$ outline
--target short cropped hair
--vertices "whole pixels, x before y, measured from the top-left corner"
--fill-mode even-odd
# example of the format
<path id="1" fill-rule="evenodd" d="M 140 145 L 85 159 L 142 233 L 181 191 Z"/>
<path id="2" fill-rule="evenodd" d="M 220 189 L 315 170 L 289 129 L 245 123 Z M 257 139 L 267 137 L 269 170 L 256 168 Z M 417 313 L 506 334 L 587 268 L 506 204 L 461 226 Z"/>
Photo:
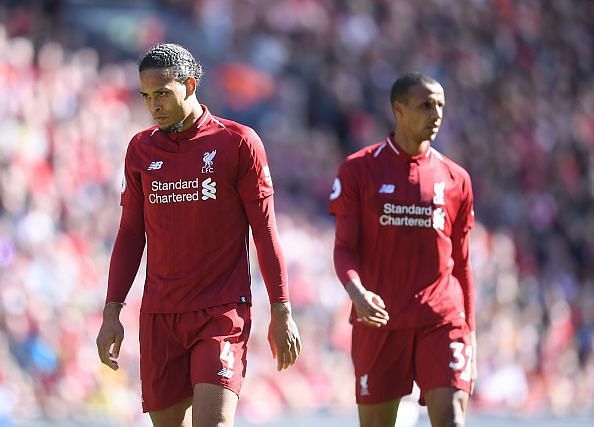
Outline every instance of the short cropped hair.
<path id="1" fill-rule="evenodd" d="M 391 89 L 390 98 L 391 104 L 397 101 L 405 104 L 408 100 L 408 93 L 411 88 L 418 85 L 432 85 L 440 83 L 431 77 L 421 73 L 415 72 L 405 74 L 398 78 L 394 83 Z"/>
<path id="2" fill-rule="evenodd" d="M 180 45 L 172 43 L 160 43 L 150 48 L 139 58 L 138 62 L 139 72 L 148 69 L 171 69 L 174 79 L 182 83 L 190 76 L 195 77 L 198 85 L 203 75 L 203 71 L 201 65 L 187 49 Z"/>

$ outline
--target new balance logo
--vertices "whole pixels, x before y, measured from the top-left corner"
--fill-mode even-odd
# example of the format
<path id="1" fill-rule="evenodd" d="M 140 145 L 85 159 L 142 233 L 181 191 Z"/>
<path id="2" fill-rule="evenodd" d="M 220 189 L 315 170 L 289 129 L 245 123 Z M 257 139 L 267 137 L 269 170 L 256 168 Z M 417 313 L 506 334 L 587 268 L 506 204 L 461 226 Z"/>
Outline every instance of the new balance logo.
<path id="1" fill-rule="evenodd" d="M 224 367 L 216 374 L 218 375 L 228 379 L 231 379 L 233 375 L 233 371 L 229 369 Z"/>
<path id="2" fill-rule="evenodd" d="M 234 354 L 231 350 L 231 346 L 230 342 L 226 341 L 225 340 L 220 356 L 221 361 L 226 362 L 227 366 L 222 368 L 217 374 L 218 375 L 228 379 L 232 378 L 233 374 L 232 370 L 234 365 Z"/>
<path id="3" fill-rule="evenodd" d="M 383 193 L 390 194 L 394 193 L 395 189 L 395 185 L 393 184 L 382 184 L 382 185 L 379 190 L 379 193 Z"/>
<path id="4" fill-rule="evenodd" d="M 155 161 L 151 162 L 147 169 L 148 170 L 157 170 L 161 168 L 163 164 L 163 161 Z"/>
<path id="5" fill-rule="evenodd" d="M 217 182 L 213 181 L 210 177 L 208 178 L 202 182 L 202 200 L 212 199 L 216 200 L 216 183 Z"/>

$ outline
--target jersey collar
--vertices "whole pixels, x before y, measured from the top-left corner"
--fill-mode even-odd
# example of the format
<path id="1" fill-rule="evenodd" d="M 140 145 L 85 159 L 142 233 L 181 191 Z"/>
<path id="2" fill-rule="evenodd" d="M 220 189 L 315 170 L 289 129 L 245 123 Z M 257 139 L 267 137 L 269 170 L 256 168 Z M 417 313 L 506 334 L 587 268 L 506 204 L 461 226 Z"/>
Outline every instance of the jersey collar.
<path id="1" fill-rule="evenodd" d="M 430 158 L 432 150 L 430 144 L 427 149 L 421 153 L 417 155 L 412 156 L 405 152 L 397 143 L 394 138 L 394 133 L 392 132 L 387 136 L 386 141 L 392 152 L 394 152 L 398 159 L 404 162 L 408 163 L 412 162 L 419 163 L 427 160 Z"/>
<path id="2" fill-rule="evenodd" d="M 210 120 L 212 116 L 208 109 L 204 104 L 200 104 L 203 110 L 202 114 L 189 128 L 184 131 L 180 132 L 168 132 L 167 134 L 171 140 L 190 140 L 194 138 L 199 134 L 202 129 Z"/>

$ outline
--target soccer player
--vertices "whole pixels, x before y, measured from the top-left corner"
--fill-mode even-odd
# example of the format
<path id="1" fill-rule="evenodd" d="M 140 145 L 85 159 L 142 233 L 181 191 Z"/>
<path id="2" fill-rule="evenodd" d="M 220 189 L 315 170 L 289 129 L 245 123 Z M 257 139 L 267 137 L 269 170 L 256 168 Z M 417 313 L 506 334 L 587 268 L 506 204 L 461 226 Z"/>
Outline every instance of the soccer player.
<path id="1" fill-rule="evenodd" d="M 96 341 L 101 361 L 114 370 L 118 369 L 118 357 L 124 333 L 119 314 L 137 272 L 146 241 L 147 249 L 147 268 L 140 317 L 140 369 L 143 411 L 149 413 L 154 426 L 175 427 L 182 425 L 187 408 L 192 406 L 192 426 L 232 426 L 241 386 L 245 375 L 247 346 L 251 323 L 250 310 L 251 303 L 248 249 L 248 234 L 251 227 L 260 266 L 271 304 L 271 317 L 268 338 L 279 371 L 294 364 L 301 350 L 299 332 L 292 318 L 287 285 L 287 272 L 277 233 L 273 203 L 273 188 L 263 144 L 252 128 L 213 115 L 195 96 L 202 74 L 202 67 L 185 48 L 175 44 L 159 44 L 148 50 L 139 60 L 140 93 L 156 125 L 135 135 L 128 145 L 121 199 L 122 215 L 111 258 L 103 322 Z"/>
<path id="2" fill-rule="evenodd" d="M 443 87 L 431 77 L 413 72 L 397 79 L 391 90 L 391 103 L 397 127 L 384 141 L 368 146 L 349 156 L 340 168 L 330 196 L 330 213 L 336 216 L 334 259 L 336 272 L 352 301 L 351 321 L 353 325 L 352 356 L 356 378 L 356 398 L 361 426 L 394 426 L 400 398 L 412 391 L 413 380 L 421 390 L 420 404 L 426 404 L 433 427 L 464 425 L 466 407 L 476 375 L 476 351 L 473 278 L 469 260 L 469 231 L 474 225 L 471 182 L 467 172 L 430 146 L 442 122 L 445 100 Z"/>

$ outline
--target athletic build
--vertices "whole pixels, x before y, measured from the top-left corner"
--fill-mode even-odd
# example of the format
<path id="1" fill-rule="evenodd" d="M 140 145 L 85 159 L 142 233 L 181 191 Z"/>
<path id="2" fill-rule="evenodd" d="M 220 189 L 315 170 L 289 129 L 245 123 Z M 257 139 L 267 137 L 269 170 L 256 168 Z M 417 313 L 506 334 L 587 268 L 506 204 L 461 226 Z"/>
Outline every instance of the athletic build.
<path id="1" fill-rule="evenodd" d="M 251 228 L 260 266 L 267 288 L 271 305 L 269 340 L 279 370 L 294 364 L 301 349 L 299 334 L 291 315 L 285 265 L 276 230 L 272 182 L 263 145 L 256 133 L 246 126 L 214 116 L 195 97 L 203 70 L 187 50 L 176 44 L 161 44 L 149 49 L 139 62 L 140 92 L 157 125 L 137 134 L 128 145 L 121 201 L 122 216 L 111 259 L 106 303 L 97 342 L 100 360 L 114 370 L 118 369 L 117 360 L 124 333 L 119 314 L 137 271 L 145 245 L 147 249 L 147 269 L 140 319 L 140 370 L 144 411 L 149 412 L 154 426 L 181 426 L 188 406 L 192 406 L 192 426 L 232 426 L 240 389 L 246 370 L 246 354 L 251 322 L 250 309 L 251 303 L 247 232 Z"/>
<path id="2" fill-rule="evenodd" d="M 475 376 L 474 286 L 468 253 L 468 232 L 474 225 L 471 182 L 467 172 L 430 146 L 442 121 L 445 101 L 442 87 L 435 80 L 420 74 L 408 74 L 397 80 L 392 88 L 391 99 L 397 127 L 385 140 L 354 153 L 341 166 L 330 196 L 330 212 L 337 217 L 334 256 L 335 269 L 353 302 L 351 320 L 353 324 L 352 356 L 356 375 L 356 396 L 362 426 L 394 426 L 400 397 L 411 393 L 413 380 L 421 389 L 421 403 L 427 403 L 432 426 L 463 425 L 466 406 Z"/>

